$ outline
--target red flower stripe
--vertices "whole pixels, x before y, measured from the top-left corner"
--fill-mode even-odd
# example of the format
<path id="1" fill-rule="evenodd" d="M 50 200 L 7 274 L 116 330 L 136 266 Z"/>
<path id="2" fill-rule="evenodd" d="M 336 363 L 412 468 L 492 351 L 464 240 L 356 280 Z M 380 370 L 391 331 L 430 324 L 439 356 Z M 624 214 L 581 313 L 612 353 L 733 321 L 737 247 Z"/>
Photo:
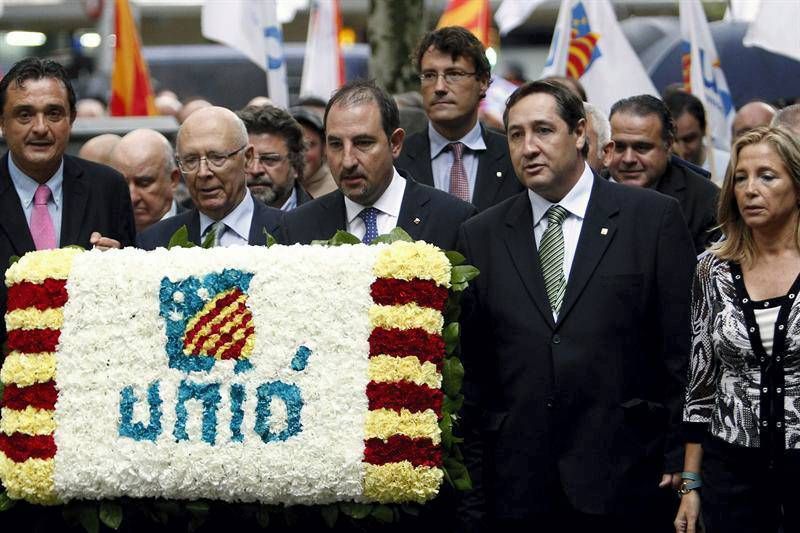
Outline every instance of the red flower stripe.
<path id="1" fill-rule="evenodd" d="M 404 330 L 395 329 L 375 328 L 369 337 L 370 351 L 370 356 L 389 355 L 398 357 L 413 356 L 418 357 L 422 362 L 429 361 L 441 368 L 445 352 L 445 344 L 441 336 L 437 334 L 431 334 L 420 328 Z"/>
<path id="2" fill-rule="evenodd" d="M 7 310 L 10 311 L 32 307 L 41 310 L 62 307 L 66 302 L 68 297 L 65 286 L 66 280 L 45 279 L 43 283 L 37 284 L 25 281 L 15 284 L 8 288 L 7 303 Z"/>
<path id="3" fill-rule="evenodd" d="M 212 320 L 226 307 L 237 299 L 242 293 L 238 290 L 234 290 L 216 302 L 213 308 L 200 318 L 193 328 L 185 333 L 185 342 L 184 346 L 194 342 L 194 338 L 205 325 Z"/>
<path id="4" fill-rule="evenodd" d="M 413 438 L 403 435 L 392 435 L 385 441 L 378 438 L 372 438 L 365 441 L 365 457 L 364 462 L 375 465 L 405 461 L 409 461 L 415 466 L 440 467 L 442 463 L 442 453 L 440 447 L 434 444 L 430 438 Z"/>
<path id="5" fill-rule="evenodd" d="M 366 390 L 370 410 L 384 409 L 391 409 L 399 412 L 403 408 L 407 409 L 412 412 L 421 412 L 427 409 L 433 409 L 437 416 L 441 416 L 441 410 L 443 398 L 442 390 L 430 388 L 426 385 L 420 385 L 403 380 L 394 382 L 369 382 Z"/>
<path id="6" fill-rule="evenodd" d="M 210 331 L 206 336 L 195 341 L 198 348 L 202 346 L 210 337 L 216 334 L 220 335 L 219 339 L 209 351 L 208 355 L 216 356 L 220 350 L 224 345 L 233 341 L 233 335 L 241 329 L 245 329 L 245 336 L 243 340 L 238 341 L 227 350 L 219 357 L 222 359 L 229 359 L 234 358 L 238 355 L 248 336 L 252 334 L 254 330 L 253 328 L 245 328 L 247 322 L 252 319 L 252 315 L 246 306 L 245 302 L 241 302 L 237 304 L 236 309 L 226 320 L 211 327 Z M 224 334 L 220 334 L 221 330 L 228 322 L 236 321 L 236 326 Z M 239 350 L 234 353 L 232 353 L 237 345 Z"/>
<path id="7" fill-rule="evenodd" d="M 221 354 L 220 359 L 233 359 L 238 358 L 242 355 L 241 353 L 244 346 L 248 339 L 254 332 L 254 327 L 248 327 L 244 332 L 244 336 L 240 339 L 234 342 L 226 351 Z"/>
<path id="8" fill-rule="evenodd" d="M 56 452 L 56 444 L 52 435 L 40 435 L 32 436 L 21 433 L 14 433 L 10 436 L 0 432 L 0 450 L 12 461 L 19 463 L 31 458 L 44 459 L 54 458 Z"/>
<path id="9" fill-rule="evenodd" d="M 448 289 L 437 286 L 433 280 L 404 280 L 389 278 L 378 278 L 371 286 L 371 294 L 374 302 L 383 305 L 401 305 L 411 303 L 415 303 L 420 306 L 443 311 L 448 297 Z"/>
<path id="10" fill-rule="evenodd" d="M 57 393 L 54 380 L 43 383 L 38 383 L 24 387 L 19 387 L 15 384 L 6 384 L 3 393 L 2 400 L 0 400 L 0 406 L 18 410 L 23 410 L 29 406 L 41 409 L 47 409 L 51 410 L 55 408 L 57 397 Z"/>
<path id="11" fill-rule="evenodd" d="M 7 344 L 10 351 L 16 350 L 22 353 L 29 353 L 50 352 L 55 351 L 57 345 L 60 337 L 60 330 L 46 329 L 36 329 L 26 330 L 18 329 L 9 331 L 7 337 Z"/>

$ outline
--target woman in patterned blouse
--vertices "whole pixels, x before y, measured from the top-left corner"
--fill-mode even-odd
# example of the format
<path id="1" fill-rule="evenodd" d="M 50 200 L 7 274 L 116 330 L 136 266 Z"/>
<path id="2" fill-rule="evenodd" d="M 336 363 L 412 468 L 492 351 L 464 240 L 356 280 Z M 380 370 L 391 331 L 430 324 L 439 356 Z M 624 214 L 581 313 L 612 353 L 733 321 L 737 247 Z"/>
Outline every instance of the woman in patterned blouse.
<path id="1" fill-rule="evenodd" d="M 726 239 L 714 245 L 698 262 L 692 291 L 692 322 L 693 342 L 684 416 L 687 439 L 680 508 L 675 521 L 676 531 L 694 532 L 702 499 L 705 530 L 714 533 L 800 531 L 800 307 L 796 303 L 800 287 L 800 144 L 787 129 L 759 128 L 740 137 L 734 144 L 720 198 L 718 219 Z"/>

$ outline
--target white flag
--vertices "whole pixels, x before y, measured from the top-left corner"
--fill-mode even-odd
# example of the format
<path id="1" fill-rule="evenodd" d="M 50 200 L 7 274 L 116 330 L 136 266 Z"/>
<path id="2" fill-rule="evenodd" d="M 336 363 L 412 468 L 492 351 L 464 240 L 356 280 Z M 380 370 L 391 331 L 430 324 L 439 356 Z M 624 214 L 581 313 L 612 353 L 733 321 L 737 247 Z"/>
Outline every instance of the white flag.
<path id="1" fill-rule="evenodd" d="M 275 0 L 232 0 L 224 2 L 212 0 L 206 0 L 202 10 L 201 25 L 203 36 L 239 50 L 253 62 L 266 71 L 269 98 L 279 107 L 288 107 L 288 90 L 281 27 L 277 19 Z"/>
<path id="2" fill-rule="evenodd" d="M 551 47 L 542 76 L 568 76 L 579 80 L 586 90 L 588 100 L 599 107 L 607 116 L 613 103 L 623 98 L 640 94 L 659 96 L 651 80 L 621 29 L 611 4 L 608 0 L 562 0 Z"/>
<path id="3" fill-rule="evenodd" d="M 762 0 L 755 20 L 751 23 L 743 40 L 743 44 L 748 47 L 755 46 L 762 48 L 774 53 L 784 55 L 800 62 L 800 0 Z"/>
<path id="4" fill-rule="evenodd" d="M 546 0 L 504 0 L 495 13 L 494 18 L 501 36 L 505 35 L 517 27 L 524 23 L 537 7 L 542 4 Z"/>
<path id="5" fill-rule="evenodd" d="M 315 1 L 310 10 L 308 32 L 307 36 L 300 91 L 300 96 L 315 96 L 327 101 L 335 90 L 339 88 L 344 82 L 344 64 L 339 45 L 338 37 L 340 26 L 339 0 Z"/>
<path id="6" fill-rule="evenodd" d="M 714 147 L 729 151 L 731 130 L 735 112 L 731 96 L 703 8 L 699 0 L 680 0 L 680 21 L 684 59 L 682 63 L 686 69 L 688 63 L 688 77 L 690 92 L 700 100 L 705 108 L 709 130 Z M 684 70 L 684 80 L 687 74 Z"/>

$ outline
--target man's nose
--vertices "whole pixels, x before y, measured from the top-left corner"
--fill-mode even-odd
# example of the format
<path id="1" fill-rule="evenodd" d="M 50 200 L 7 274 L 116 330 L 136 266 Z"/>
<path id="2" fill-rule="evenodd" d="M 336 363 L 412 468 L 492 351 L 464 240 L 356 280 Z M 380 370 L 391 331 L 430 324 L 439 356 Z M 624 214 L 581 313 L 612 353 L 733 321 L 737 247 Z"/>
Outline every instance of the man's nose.
<path id="1" fill-rule="evenodd" d="M 39 113 L 34 116 L 33 123 L 33 127 L 34 131 L 41 132 L 46 132 L 47 128 L 46 127 L 46 120 L 43 114 Z"/>

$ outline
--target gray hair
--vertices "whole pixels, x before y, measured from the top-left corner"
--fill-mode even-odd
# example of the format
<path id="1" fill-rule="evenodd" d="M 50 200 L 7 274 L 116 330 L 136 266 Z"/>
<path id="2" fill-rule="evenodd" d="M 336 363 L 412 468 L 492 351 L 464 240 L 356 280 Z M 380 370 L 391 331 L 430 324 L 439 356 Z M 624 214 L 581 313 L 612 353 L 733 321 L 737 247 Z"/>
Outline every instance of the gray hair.
<path id="1" fill-rule="evenodd" d="M 608 119 L 597 106 L 587 102 L 583 102 L 584 108 L 587 118 L 590 118 L 590 123 L 597 140 L 597 153 L 602 153 L 605 146 L 607 144 L 611 141 L 611 130 L 610 123 Z"/>
<path id="2" fill-rule="evenodd" d="M 770 125 L 772 127 L 784 127 L 789 129 L 798 134 L 800 134 L 800 104 L 793 104 L 779 110 L 773 118 Z"/>

